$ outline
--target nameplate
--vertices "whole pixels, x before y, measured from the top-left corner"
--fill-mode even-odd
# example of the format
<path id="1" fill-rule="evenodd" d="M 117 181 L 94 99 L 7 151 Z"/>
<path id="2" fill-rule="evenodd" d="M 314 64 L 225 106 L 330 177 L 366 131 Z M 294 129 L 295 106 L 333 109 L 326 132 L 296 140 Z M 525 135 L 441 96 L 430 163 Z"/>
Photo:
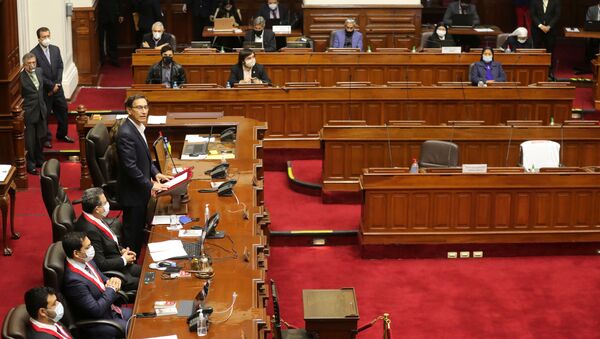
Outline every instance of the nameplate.
<path id="1" fill-rule="evenodd" d="M 291 26 L 289 25 L 273 25 L 272 28 L 273 33 L 278 34 L 290 34 L 291 32 Z"/>
<path id="2" fill-rule="evenodd" d="M 462 167 L 462 173 L 487 173 L 487 164 L 463 164 Z"/>
<path id="3" fill-rule="evenodd" d="M 442 47 L 441 51 L 443 55 L 444 54 L 460 54 L 461 52 L 461 47 L 459 46 L 445 46 L 447 47 Z"/>

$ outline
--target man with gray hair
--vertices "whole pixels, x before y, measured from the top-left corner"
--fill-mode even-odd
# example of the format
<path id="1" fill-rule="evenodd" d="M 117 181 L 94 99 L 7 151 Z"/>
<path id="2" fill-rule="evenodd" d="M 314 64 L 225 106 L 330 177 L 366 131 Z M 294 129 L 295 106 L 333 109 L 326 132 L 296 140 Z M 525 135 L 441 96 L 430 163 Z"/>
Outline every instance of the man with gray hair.
<path id="1" fill-rule="evenodd" d="M 361 52 L 363 49 L 362 34 L 355 30 L 356 23 L 355 19 L 351 18 L 346 18 L 344 25 L 344 29 L 342 30 L 335 31 L 331 42 L 330 47 L 335 48 L 358 48 Z"/>
<path id="2" fill-rule="evenodd" d="M 276 51 L 276 43 L 274 33 L 270 30 L 265 28 L 266 23 L 263 17 L 260 16 L 254 19 L 254 23 L 253 30 L 247 31 L 245 37 L 244 41 L 246 46 L 246 43 L 260 43 L 263 48 L 265 52 L 271 52 Z M 246 47 L 252 47 L 251 45 Z"/>
<path id="3" fill-rule="evenodd" d="M 142 43 L 142 48 L 151 48 L 160 50 L 163 46 L 167 45 L 171 45 L 176 50 L 176 44 L 175 37 L 171 34 L 165 32 L 164 25 L 159 21 L 153 24 L 151 33 L 148 33 L 143 36 Z"/>
<path id="4" fill-rule="evenodd" d="M 94 261 L 101 271 L 120 271 L 125 277 L 122 289 L 128 291 L 137 289 L 138 284 L 141 271 L 141 267 L 135 263 L 136 259 L 136 253 L 127 248 L 122 247 L 117 236 L 114 231 L 110 228 L 105 219 L 110 211 L 110 205 L 106 198 L 102 189 L 95 187 L 84 191 L 82 198 L 82 213 L 75 225 L 75 230 L 79 232 L 84 232 L 90 240 L 95 250 Z"/>
<path id="5" fill-rule="evenodd" d="M 25 146 L 27 151 L 26 160 L 26 164 L 27 172 L 34 175 L 40 174 L 36 168 L 41 166 L 44 161 L 43 152 L 43 144 L 45 140 L 47 132 L 47 109 L 45 101 L 45 93 L 48 89 L 44 90 L 44 79 L 42 69 L 37 67 L 36 55 L 27 52 L 22 58 L 23 70 L 20 75 L 21 89 L 21 95 L 23 98 L 23 104 L 25 127 Z"/>

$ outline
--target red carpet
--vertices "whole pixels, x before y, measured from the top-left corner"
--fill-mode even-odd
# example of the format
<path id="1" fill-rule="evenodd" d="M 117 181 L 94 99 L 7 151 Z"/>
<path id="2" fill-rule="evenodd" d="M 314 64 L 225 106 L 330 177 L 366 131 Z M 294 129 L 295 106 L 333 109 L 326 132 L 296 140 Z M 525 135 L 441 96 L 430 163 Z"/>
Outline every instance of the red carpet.
<path id="1" fill-rule="evenodd" d="M 88 111 L 97 110 L 124 110 L 124 103 L 126 96 L 126 90 L 124 89 L 89 88 L 81 88 L 76 95 L 73 101 L 69 105 L 69 111 L 75 111 L 80 104 L 84 105 Z"/>
<path id="2" fill-rule="evenodd" d="M 322 184 L 322 165 L 323 161 L 319 159 L 320 160 L 295 160 L 291 162 L 292 166 L 293 174 L 296 180 L 316 184 Z"/>
<path id="3" fill-rule="evenodd" d="M 129 57 L 127 58 L 120 58 L 120 67 L 116 67 L 109 64 L 104 64 L 101 69 L 101 76 L 99 80 L 99 86 L 104 87 L 130 87 L 133 81 L 131 66 L 131 58 Z"/>
<path id="4" fill-rule="evenodd" d="M 585 110 L 594 109 L 593 90 L 592 88 L 576 88 L 576 96 L 573 102 L 573 109 L 583 109 Z"/>
<path id="5" fill-rule="evenodd" d="M 360 317 L 359 326 L 386 312 L 391 314 L 393 338 L 598 338 L 600 320 L 597 316 L 597 301 L 600 296 L 600 257 L 563 257 L 450 260 L 361 260 L 356 246 L 332 247 L 273 247 L 269 261 L 269 276 L 276 281 L 280 298 L 281 314 L 284 319 L 294 325 L 303 327 L 302 289 L 333 289 L 345 287 L 355 287 Z M 382 338 L 382 326 L 380 322 L 360 334 L 358 338 Z"/>
<path id="6" fill-rule="evenodd" d="M 75 143 L 69 143 L 59 140 L 55 139 L 56 129 L 56 122 L 53 120 L 51 120 L 48 125 L 48 127 L 53 136 L 52 144 L 54 148 L 44 150 L 52 151 L 71 150 L 75 150 L 79 151 L 79 139 L 77 131 L 76 123 L 69 123 L 68 128 L 68 136 L 75 140 Z"/>

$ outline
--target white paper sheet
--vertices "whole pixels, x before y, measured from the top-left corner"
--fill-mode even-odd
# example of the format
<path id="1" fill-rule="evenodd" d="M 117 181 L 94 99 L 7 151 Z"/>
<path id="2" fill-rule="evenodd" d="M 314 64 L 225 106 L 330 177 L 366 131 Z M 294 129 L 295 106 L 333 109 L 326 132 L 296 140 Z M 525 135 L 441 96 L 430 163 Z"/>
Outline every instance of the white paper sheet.
<path id="1" fill-rule="evenodd" d="M 194 143 L 198 143 L 207 142 L 208 138 L 200 135 L 194 134 L 187 134 L 185 137 L 185 141 Z M 215 142 L 215 137 L 211 137 L 210 140 L 210 142 Z"/>
<path id="2" fill-rule="evenodd" d="M 162 124 L 166 124 L 166 116 L 162 116 L 152 115 L 150 116 L 148 116 L 147 123 L 149 125 L 155 125 Z"/>
<path id="3" fill-rule="evenodd" d="M 146 339 L 178 339 L 177 335 L 169 335 L 167 336 L 153 337 L 143 338 Z"/>
<path id="4" fill-rule="evenodd" d="M 179 230 L 178 236 L 182 238 L 189 237 L 201 237 L 203 232 L 200 228 L 200 230 L 188 229 L 184 229 L 186 230 Z"/>
<path id="5" fill-rule="evenodd" d="M 179 240 L 169 240 L 167 241 L 157 242 L 148 244 L 148 248 L 153 261 L 158 261 L 165 260 L 178 257 L 186 257 L 188 253 L 184 250 L 182 242 Z"/>
<path id="6" fill-rule="evenodd" d="M 489 28 L 475 28 L 473 29 L 477 32 L 493 32 L 493 29 Z"/>
<path id="7" fill-rule="evenodd" d="M 4 181 L 6 178 L 10 170 L 11 166 L 10 164 L 1 164 L 0 167 L 0 181 Z"/>
<path id="8" fill-rule="evenodd" d="M 127 118 L 128 116 L 128 114 L 117 114 L 115 118 L 118 120 L 120 119 Z"/>
<path id="9" fill-rule="evenodd" d="M 153 225 L 157 225 L 164 224 L 169 225 L 170 223 L 170 215 L 155 215 L 153 218 L 152 223 Z M 179 216 L 180 217 L 184 215 L 177 215 L 177 219 L 179 220 Z"/>

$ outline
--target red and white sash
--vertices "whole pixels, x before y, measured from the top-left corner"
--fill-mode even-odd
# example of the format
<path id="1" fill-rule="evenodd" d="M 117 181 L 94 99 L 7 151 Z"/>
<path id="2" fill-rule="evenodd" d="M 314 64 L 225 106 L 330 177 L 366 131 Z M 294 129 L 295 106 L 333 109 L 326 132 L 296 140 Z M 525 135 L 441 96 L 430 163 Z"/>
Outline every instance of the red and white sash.
<path id="1" fill-rule="evenodd" d="M 116 236 L 112 230 L 105 224 L 103 222 L 99 222 L 95 220 L 86 213 L 83 213 L 83 215 L 86 220 L 94 225 L 109 238 L 110 238 L 118 244 L 118 240 Z"/>
<path id="2" fill-rule="evenodd" d="M 31 325 L 33 329 L 37 332 L 41 332 L 49 334 L 57 338 L 62 339 L 72 339 L 72 338 L 59 324 L 55 324 L 54 328 L 42 327 L 36 324 L 32 321 L 31 320 Z"/>

